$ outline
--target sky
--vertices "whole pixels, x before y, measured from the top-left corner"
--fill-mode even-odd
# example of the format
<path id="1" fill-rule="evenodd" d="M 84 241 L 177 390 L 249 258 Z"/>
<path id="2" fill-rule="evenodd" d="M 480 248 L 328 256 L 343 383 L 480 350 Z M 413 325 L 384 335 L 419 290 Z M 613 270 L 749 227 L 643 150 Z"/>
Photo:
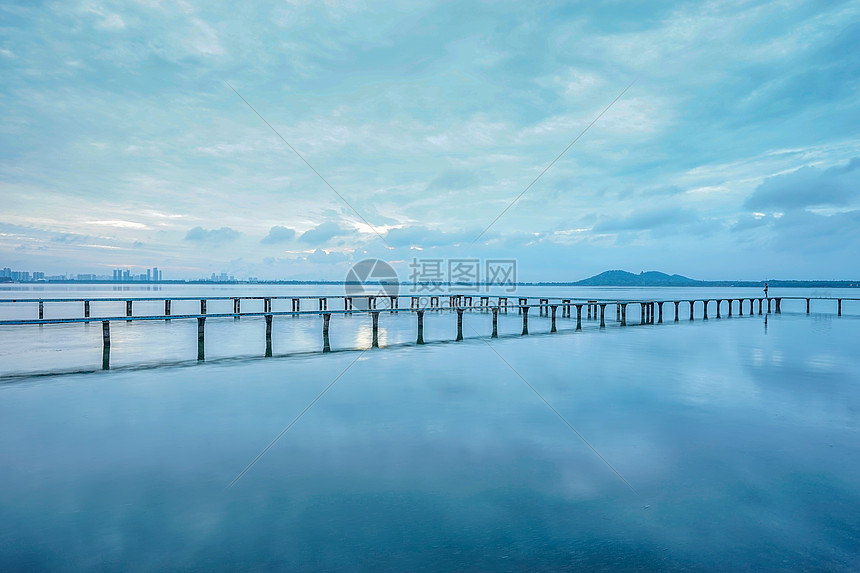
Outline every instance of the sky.
<path id="1" fill-rule="evenodd" d="M 0 267 L 34 271 L 109 274 L 116 268 L 160 267 L 165 279 L 195 278 L 225 271 L 239 278 L 341 280 L 352 264 L 371 257 L 389 261 L 405 281 L 422 261 L 514 259 L 520 281 L 575 281 L 608 269 L 677 273 L 701 279 L 859 279 L 860 271 L 860 9 L 859 1 L 595 2 L 459 2 L 285 1 L 268 3 L 170 0 L 37 2 L 0 3 Z"/>

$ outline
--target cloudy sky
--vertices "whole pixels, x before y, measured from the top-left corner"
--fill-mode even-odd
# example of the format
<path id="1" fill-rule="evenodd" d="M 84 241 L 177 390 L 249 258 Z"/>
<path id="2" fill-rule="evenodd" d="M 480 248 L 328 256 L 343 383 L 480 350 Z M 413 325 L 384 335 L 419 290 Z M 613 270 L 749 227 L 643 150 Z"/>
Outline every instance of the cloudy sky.
<path id="1" fill-rule="evenodd" d="M 285 1 L 268 3 L 167 1 L 28 2 L 0 4 L 0 268 L 107 274 L 114 268 L 163 267 L 165 278 L 192 278 L 223 271 L 242 277 L 343 279 L 351 263 L 373 255 L 393 262 L 404 276 L 412 259 L 515 257 L 521 280 L 576 280 L 607 269 L 658 270 L 706 279 L 825 278 L 857 279 L 860 269 L 860 1 L 685 2 L 461 2 Z M 476 242 L 472 241 L 633 81 L 632 87 Z M 235 94 L 227 82 L 335 189 L 336 193 Z"/>

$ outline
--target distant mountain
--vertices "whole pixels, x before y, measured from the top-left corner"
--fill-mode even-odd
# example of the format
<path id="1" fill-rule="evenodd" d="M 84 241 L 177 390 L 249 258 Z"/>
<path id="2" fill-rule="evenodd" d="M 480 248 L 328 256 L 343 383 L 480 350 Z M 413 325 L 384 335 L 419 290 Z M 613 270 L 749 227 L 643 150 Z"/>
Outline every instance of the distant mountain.
<path id="1" fill-rule="evenodd" d="M 698 286 L 703 282 L 676 274 L 670 275 L 656 271 L 642 272 L 638 275 L 622 270 L 610 270 L 572 284 L 579 286 L 614 286 L 635 287 L 668 286 L 673 287 Z"/>

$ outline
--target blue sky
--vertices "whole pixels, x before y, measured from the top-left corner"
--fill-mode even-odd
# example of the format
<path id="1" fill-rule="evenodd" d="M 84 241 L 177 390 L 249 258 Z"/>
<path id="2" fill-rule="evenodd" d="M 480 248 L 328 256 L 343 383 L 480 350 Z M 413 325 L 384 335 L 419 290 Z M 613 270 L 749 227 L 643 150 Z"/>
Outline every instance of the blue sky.
<path id="1" fill-rule="evenodd" d="M 197 277 L 223 271 L 242 277 L 343 279 L 351 263 L 372 256 L 392 261 L 405 278 L 412 258 L 517 258 L 520 280 L 577 280 L 606 269 L 659 270 L 706 279 L 859 278 L 860 242 L 860 2 L 354 2 L 350 1 L 246 3 L 142 0 L 126 2 L 33 2 L 0 4 L 0 265 L 25 270 L 109 274 L 112 268 L 161 267 L 166 278 Z M 623 89 L 635 84 L 476 244 L 471 242 Z M 355 208 L 356 214 L 232 92 L 226 80 Z"/>

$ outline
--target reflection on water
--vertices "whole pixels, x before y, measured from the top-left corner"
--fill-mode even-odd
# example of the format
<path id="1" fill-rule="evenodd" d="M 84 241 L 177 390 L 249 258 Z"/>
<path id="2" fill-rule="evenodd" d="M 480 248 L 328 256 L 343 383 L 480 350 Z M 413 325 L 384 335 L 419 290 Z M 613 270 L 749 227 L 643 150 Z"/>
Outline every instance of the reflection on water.
<path id="1" fill-rule="evenodd" d="M 225 487 L 359 355 L 342 349 L 370 347 L 372 322 L 366 315 L 334 317 L 331 326 L 332 354 L 321 355 L 321 318 L 275 318 L 272 335 L 275 357 L 265 360 L 265 325 L 263 319 L 207 320 L 206 363 L 196 366 L 196 322 L 112 323 L 112 372 L 16 379 L 0 386 L 0 570 L 69 569 L 193 569 L 578 570 L 857 570 L 860 566 L 860 439 L 860 358 L 855 351 L 860 319 L 850 316 L 822 320 L 799 311 L 768 317 L 749 317 L 601 330 L 592 321 L 578 334 L 571 320 L 559 321 L 560 333 L 549 335 L 549 319 L 529 316 L 530 337 L 518 336 L 522 321 L 515 313 L 500 317 L 501 338 L 491 343 L 640 493 L 634 494 L 479 338 L 434 345 L 456 336 L 456 315 L 428 312 L 424 330 L 431 343 L 415 347 L 416 317 L 380 313 L 380 348 L 367 351 L 232 489 Z M 38 358 L 14 358 L 22 369 L 69 360 L 100 366 L 100 323 L 16 330 L 23 342 L 4 335 L 8 344 Z M 465 314 L 464 334 L 490 334 L 490 314 Z M 134 370 L 121 368 L 176 360 L 190 366 Z M 57 332 L 69 347 L 56 351 Z M 299 350 L 315 354 L 278 357 Z"/>

